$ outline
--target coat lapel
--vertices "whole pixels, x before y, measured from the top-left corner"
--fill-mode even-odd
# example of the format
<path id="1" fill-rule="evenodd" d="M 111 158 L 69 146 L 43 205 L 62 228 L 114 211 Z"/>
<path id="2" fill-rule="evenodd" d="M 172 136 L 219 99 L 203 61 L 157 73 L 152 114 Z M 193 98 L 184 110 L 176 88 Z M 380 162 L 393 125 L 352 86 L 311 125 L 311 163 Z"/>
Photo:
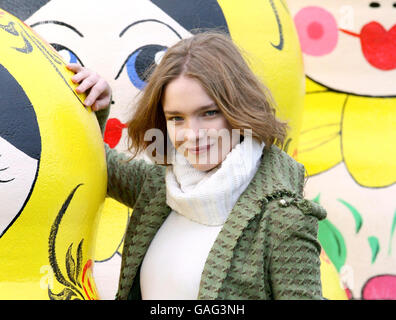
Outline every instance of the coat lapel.
<path id="1" fill-rule="evenodd" d="M 140 220 L 130 237 L 125 244 L 123 252 L 123 260 L 118 295 L 120 299 L 126 299 L 131 288 L 138 269 L 150 244 L 156 233 L 170 213 L 171 211 L 170 207 L 166 205 L 166 189 L 163 180 L 160 189 L 154 194 L 150 195 L 150 202 L 143 208 L 135 208 L 133 214 L 139 214 L 135 211 L 139 210 Z"/>
<path id="2" fill-rule="evenodd" d="M 261 212 L 262 184 L 262 171 L 260 167 L 256 174 L 246 190 L 242 194 L 238 200 L 225 223 L 212 247 L 205 264 L 204 270 L 202 274 L 198 299 L 208 300 L 217 299 L 223 282 L 227 275 L 230 267 L 233 256 L 233 252 L 239 238 L 251 219 Z"/>
<path id="3" fill-rule="evenodd" d="M 139 224 L 136 229 L 136 231 L 132 241 L 134 246 L 139 249 L 135 254 L 134 261 L 135 259 L 136 267 L 140 265 L 145 254 L 151 242 L 158 230 L 161 226 L 172 210 L 166 204 L 166 191 L 165 186 L 160 188 L 159 192 L 154 195 L 151 199 L 149 203 L 143 210 L 141 220 Z"/>

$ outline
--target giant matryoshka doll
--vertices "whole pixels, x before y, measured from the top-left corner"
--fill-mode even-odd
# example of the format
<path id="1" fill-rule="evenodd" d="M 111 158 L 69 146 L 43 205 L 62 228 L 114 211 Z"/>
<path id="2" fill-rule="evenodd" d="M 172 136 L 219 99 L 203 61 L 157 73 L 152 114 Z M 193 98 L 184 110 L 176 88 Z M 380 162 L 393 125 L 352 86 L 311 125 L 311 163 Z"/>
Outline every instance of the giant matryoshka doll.
<path id="1" fill-rule="evenodd" d="M 360 1 L 338 0 L 334 1 L 298 0 L 288 0 L 289 5 L 299 37 L 304 59 L 306 75 L 306 93 L 298 159 L 305 165 L 310 176 L 306 188 L 307 197 L 314 199 L 325 207 L 328 213 L 327 219 L 320 224 L 319 237 L 324 248 L 342 276 L 342 280 L 353 298 L 370 299 L 396 299 L 396 238 L 394 234 L 396 223 L 395 199 L 396 189 L 396 152 L 394 147 L 396 136 L 396 5 L 395 0 Z"/>
<path id="2" fill-rule="evenodd" d="M 97 218 L 104 201 L 106 189 L 106 167 L 101 133 L 94 114 L 83 106 L 81 100 L 85 97 L 76 95 L 71 79 L 71 72 L 67 71 L 63 61 L 57 52 L 21 21 L 0 8 L 0 221 L 0 299 L 99 299 L 92 273 L 93 269 Z"/>

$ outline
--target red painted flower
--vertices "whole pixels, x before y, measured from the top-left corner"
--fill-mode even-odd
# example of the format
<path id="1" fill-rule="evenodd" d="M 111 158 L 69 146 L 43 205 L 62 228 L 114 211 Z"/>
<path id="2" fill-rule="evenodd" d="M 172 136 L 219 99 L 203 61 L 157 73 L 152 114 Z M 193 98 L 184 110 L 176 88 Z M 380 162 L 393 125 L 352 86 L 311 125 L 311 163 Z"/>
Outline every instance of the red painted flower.
<path id="1" fill-rule="evenodd" d="M 380 275 L 371 278 L 367 281 L 363 288 L 362 293 L 362 298 L 366 300 L 396 300 L 396 275 Z"/>

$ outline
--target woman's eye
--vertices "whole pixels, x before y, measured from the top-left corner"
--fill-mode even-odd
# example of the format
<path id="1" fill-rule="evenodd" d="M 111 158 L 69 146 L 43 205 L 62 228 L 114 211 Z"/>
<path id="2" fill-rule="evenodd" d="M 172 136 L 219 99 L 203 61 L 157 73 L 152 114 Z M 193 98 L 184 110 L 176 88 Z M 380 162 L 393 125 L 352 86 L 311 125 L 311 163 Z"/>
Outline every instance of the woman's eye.
<path id="1" fill-rule="evenodd" d="M 84 66 L 80 59 L 79 58 L 73 51 L 66 47 L 62 45 L 54 43 L 51 44 L 55 49 L 62 57 L 66 63 L 78 63 L 83 66 Z"/>
<path id="2" fill-rule="evenodd" d="M 218 114 L 218 110 L 210 110 L 205 112 L 205 116 L 214 116 Z"/>
<path id="3" fill-rule="evenodd" d="M 183 121 L 183 118 L 182 117 L 174 116 L 176 117 L 172 117 L 167 120 L 169 121 L 178 122 Z"/>
<path id="4" fill-rule="evenodd" d="M 157 45 L 148 45 L 139 48 L 130 55 L 125 62 L 116 78 L 117 79 L 121 72 L 124 66 L 125 66 L 129 78 L 132 83 L 137 89 L 142 90 L 146 85 L 146 81 L 149 75 L 148 72 L 150 67 L 154 64 L 159 64 L 162 57 L 167 48 L 163 46 Z"/>

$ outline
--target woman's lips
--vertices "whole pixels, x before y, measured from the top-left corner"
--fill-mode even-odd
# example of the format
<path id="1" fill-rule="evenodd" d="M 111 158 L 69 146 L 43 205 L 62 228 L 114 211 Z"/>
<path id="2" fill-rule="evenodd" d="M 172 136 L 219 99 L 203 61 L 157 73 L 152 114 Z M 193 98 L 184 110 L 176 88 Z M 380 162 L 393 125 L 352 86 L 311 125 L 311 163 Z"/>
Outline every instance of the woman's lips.
<path id="1" fill-rule="evenodd" d="M 188 152 L 196 155 L 201 154 L 207 152 L 208 152 L 212 145 L 206 145 L 202 146 L 199 146 L 191 148 L 187 148 Z"/>

